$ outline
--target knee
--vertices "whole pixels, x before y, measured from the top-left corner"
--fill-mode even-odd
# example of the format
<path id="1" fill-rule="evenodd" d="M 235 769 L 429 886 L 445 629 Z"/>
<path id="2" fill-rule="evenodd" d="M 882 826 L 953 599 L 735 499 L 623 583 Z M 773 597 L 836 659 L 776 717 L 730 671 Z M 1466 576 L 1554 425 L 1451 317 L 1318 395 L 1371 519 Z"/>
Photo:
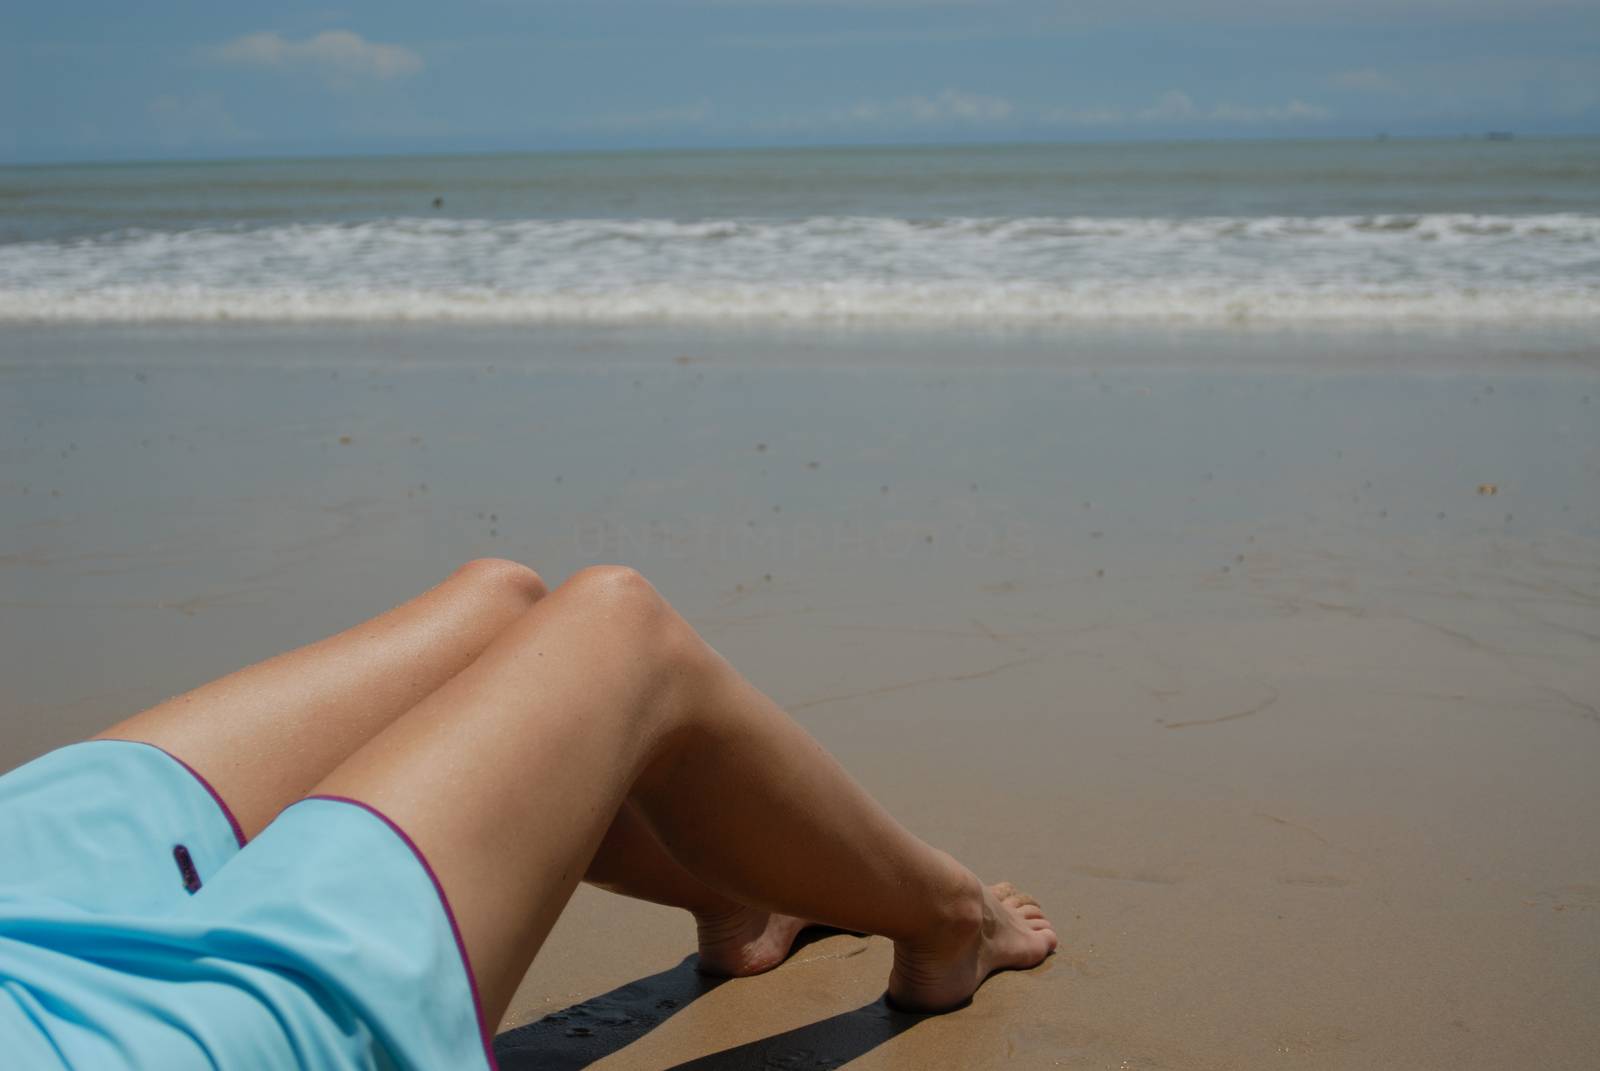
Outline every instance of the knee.
<path id="1" fill-rule="evenodd" d="M 636 653 L 655 652 L 670 657 L 680 654 L 693 635 L 690 628 L 649 581 L 634 568 L 618 565 L 597 565 L 578 570 L 561 586 L 560 592 L 581 606 L 583 613 L 595 615 Z"/>
<path id="2" fill-rule="evenodd" d="M 714 677 L 720 658 L 639 572 L 624 566 L 604 565 L 583 568 L 567 579 L 551 596 L 551 611 L 565 616 L 566 627 L 584 631 L 595 650 L 617 667 L 617 671 L 644 683 L 650 701 L 640 706 L 639 713 L 652 713 L 676 725 L 695 708 L 698 699 Z"/>
<path id="3" fill-rule="evenodd" d="M 578 570 L 560 588 L 587 606 L 612 615 L 647 618 L 659 616 L 666 608 L 665 600 L 643 575 L 633 568 L 620 565 L 594 565 Z"/>
<path id="4" fill-rule="evenodd" d="M 539 574 L 531 568 L 516 562 L 504 559 L 484 558 L 467 562 L 456 570 L 452 578 L 489 592 L 493 595 L 514 602 L 524 611 L 547 594 L 547 588 Z"/>

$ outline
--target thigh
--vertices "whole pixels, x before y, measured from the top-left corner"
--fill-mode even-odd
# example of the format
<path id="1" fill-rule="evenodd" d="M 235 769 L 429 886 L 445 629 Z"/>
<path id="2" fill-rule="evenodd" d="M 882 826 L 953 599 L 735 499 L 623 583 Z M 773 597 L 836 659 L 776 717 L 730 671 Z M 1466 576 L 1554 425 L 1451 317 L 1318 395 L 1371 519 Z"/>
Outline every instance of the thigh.
<path id="1" fill-rule="evenodd" d="M 406 834 L 383 814 L 355 801 L 314 796 L 290 806 L 217 875 L 185 909 L 185 919 L 216 969 L 272 1007 L 273 1017 L 298 1034 L 295 1047 L 338 1054 L 318 1067 L 390 1067 L 419 1070 L 493 1067 L 492 1026 L 485 1018 L 452 910 L 427 861 Z"/>
<path id="2" fill-rule="evenodd" d="M 40 898 L 25 907 L 0 901 L 0 1052 L 31 1054 L 27 1067 L 133 1071 L 300 1067 L 329 1071 L 493 1068 L 490 1042 L 448 908 L 428 868 L 398 829 L 362 805 L 313 798 L 291 807 L 178 904 L 142 910 L 128 902 L 101 912 Z"/>
<path id="3" fill-rule="evenodd" d="M 358 799 L 392 817 L 426 853 L 452 903 L 491 1018 L 500 1016 L 664 732 L 665 709 L 691 678 L 688 661 L 676 655 L 688 627 L 636 573 L 601 568 L 582 571 L 561 586 L 497 639 L 476 662 L 365 746 L 317 787 L 317 793 Z"/>
<path id="4" fill-rule="evenodd" d="M 83 912 L 167 913 L 178 908 L 240 850 L 244 836 L 224 802 L 198 774 L 157 747 L 136 742 L 101 740 L 65 746 L 0 777 L 0 903 L 14 913 L 35 902 L 69 906 Z"/>
<path id="5" fill-rule="evenodd" d="M 383 728 L 467 666 L 496 637 L 544 595 L 543 583 L 534 571 L 511 561 L 487 559 L 468 563 L 436 587 L 376 617 L 340 633 L 235 672 L 162 703 L 106 730 L 100 737 L 153 743 L 176 755 L 206 776 L 229 802 L 247 834 L 253 835 Z"/>

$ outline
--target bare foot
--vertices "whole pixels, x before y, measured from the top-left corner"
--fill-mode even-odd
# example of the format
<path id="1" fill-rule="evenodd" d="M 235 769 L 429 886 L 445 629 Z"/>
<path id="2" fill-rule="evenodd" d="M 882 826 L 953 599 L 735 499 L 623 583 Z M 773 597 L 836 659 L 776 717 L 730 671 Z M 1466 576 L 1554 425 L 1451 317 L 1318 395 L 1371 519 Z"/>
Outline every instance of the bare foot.
<path id="1" fill-rule="evenodd" d="M 889 1002 L 907 1011 L 934 1012 L 951 1010 L 964 1004 L 989 975 L 998 970 L 1031 968 L 1044 960 L 1058 945 L 1057 935 L 1036 901 L 1006 882 L 984 888 L 977 878 L 969 876 L 974 893 L 962 915 L 940 935 L 921 942 L 896 941 L 888 992 Z"/>
<path id="2" fill-rule="evenodd" d="M 788 957 L 797 934 L 808 924 L 805 920 L 786 915 L 769 913 L 748 907 L 739 907 L 730 912 L 696 915 L 699 944 L 699 970 L 703 973 L 723 977 L 742 977 L 762 973 L 775 967 Z"/>

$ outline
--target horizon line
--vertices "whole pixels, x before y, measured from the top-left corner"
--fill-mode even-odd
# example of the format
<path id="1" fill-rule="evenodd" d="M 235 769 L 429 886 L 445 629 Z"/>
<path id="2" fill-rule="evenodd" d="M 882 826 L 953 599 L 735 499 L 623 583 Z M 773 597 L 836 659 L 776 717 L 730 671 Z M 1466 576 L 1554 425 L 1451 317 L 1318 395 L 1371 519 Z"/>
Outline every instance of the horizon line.
<path id="1" fill-rule="evenodd" d="M 1579 141 L 1600 139 L 1600 133 L 1546 133 L 1499 128 L 1447 134 L 1411 134 L 1382 131 L 1360 134 L 1280 135 L 1247 134 L 1176 137 L 1131 136 L 1072 139 L 1021 139 L 949 141 L 840 142 L 808 144 L 753 143 L 742 145 L 650 145 L 625 147 L 409 150 L 382 150 L 366 152 L 294 152 L 227 155 L 98 157 L 27 160 L 0 160 L 0 169 L 261 163 L 294 163 L 370 159 L 472 159 L 533 156 L 615 156 L 672 154 L 703 155 L 794 152 L 887 151 L 1083 147 L 1123 145 L 1199 145 L 1212 144 L 1518 141 Z"/>

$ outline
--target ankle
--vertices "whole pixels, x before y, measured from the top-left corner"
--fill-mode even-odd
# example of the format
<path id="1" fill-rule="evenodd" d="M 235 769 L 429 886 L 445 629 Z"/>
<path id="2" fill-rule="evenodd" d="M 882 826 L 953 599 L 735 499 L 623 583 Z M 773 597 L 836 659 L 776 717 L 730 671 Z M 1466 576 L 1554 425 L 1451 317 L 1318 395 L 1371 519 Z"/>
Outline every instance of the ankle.
<path id="1" fill-rule="evenodd" d="M 752 909 L 730 901 L 725 905 L 709 905 L 691 910 L 701 941 L 726 939 L 739 933 L 748 926 Z"/>
<path id="2" fill-rule="evenodd" d="M 964 945 L 976 939 L 983 929 L 985 910 L 984 887 L 976 875 L 946 853 L 938 852 L 944 872 L 930 903 L 926 923 L 919 932 L 905 937 L 904 942 L 910 948 L 947 948 Z"/>

